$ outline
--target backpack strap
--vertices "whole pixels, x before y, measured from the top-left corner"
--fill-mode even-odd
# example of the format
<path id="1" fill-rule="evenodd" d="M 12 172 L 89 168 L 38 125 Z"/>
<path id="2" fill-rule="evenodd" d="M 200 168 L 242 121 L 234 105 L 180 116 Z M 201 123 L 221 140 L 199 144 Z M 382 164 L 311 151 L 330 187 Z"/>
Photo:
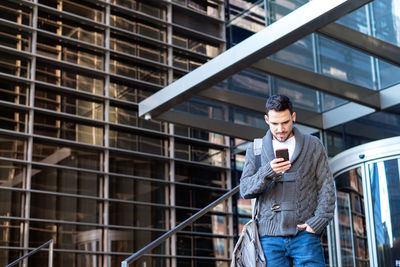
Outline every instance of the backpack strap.
<path id="1" fill-rule="evenodd" d="M 257 171 L 261 166 L 261 161 L 262 143 L 262 138 L 255 138 L 253 144 L 253 149 L 255 157 L 255 164 Z M 257 218 L 258 212 L 260 209 L 260 202 L 258 198 L 258 196 L 255 202 L 254 207 L 252 210 L 252 215 L 253 219 L 256 218 Z"/>
<path id="2" fill-rule="evenodd" d="M 253 145 L 253 149 L 255 157 L 255 164 L 257 171 L 261 166 L 261 161 L 262 143 L 262 138 L 256 138 L 258 139 L 254 139 Z"/>

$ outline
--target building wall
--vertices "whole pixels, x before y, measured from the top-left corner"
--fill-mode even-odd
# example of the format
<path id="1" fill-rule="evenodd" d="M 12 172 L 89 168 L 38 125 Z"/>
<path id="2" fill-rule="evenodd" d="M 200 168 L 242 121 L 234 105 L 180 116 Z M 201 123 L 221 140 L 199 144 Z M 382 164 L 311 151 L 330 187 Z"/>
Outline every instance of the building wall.
<path id="1" fill-rule="evenodd" d="M 54 266 L 120 266 L 121 261 L 226 192 L 230 186 L 228 141 L 225 137 L 198 129 L 190 129 L 155 120 L 144 120 L 137 117 L 137 103 L 158 90 L 222 52 L 225 48 L 224 4 L 221 0 L 205 1 L 176 0 L 172 1 L 125 0 L 98 1 L 80 0 L 53 0 L 17 1 L 5 0 L 0 3 L 0 207 L 0 265 L 5 265 L 19 257 L 28 249 L 37 247 L 51 238 L 55 241 Z M 230 208 L 226 203 L 150 253 L 162 256 L 144 257 L 136 266 L 190 266 L 197 264 L 228 266 L 228 245 L 232 240 L 232 227 L 228 227 Z M 47 251 L 29 258 L 29 266 L 42 266 L 47 264 Z"/>

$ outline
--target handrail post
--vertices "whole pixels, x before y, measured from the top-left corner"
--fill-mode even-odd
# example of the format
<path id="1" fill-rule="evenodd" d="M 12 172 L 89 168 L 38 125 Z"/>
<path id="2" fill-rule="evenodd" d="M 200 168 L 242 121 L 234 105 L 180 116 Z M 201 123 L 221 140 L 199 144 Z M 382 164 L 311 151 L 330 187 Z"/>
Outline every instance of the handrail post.
<path id="1" fill-rule="evenodd" d="M 52 239 L 49 246 L 49 254 L 48 265 L 49 267 L 53 267 L 53 249 L 54 243 L 53 239 Z"/>
<path id="2" fill-rule="evenodd" d="M 24 255 L 18 259 L 7 265 L 5 266 L 7 267 L 11 267 L 17 264 L 27 258 L 41 250 L 44 247 L 48 245 L 49 245 L 49 266 L 52 267 L 53 265 L 53 239 L 50 240 L 44 243 L 40 246 L 34 249 L 30 252 Z M 26 267 L 26 264 L 24 260 L 23 267 Z"/>

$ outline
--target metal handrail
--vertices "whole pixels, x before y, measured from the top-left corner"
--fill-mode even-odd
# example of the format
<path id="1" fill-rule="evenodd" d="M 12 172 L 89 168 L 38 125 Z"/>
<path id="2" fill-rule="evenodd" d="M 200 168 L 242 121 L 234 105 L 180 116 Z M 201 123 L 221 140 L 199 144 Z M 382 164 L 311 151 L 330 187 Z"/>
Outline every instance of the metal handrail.
<path id="1" fill-rule="evenodd" d="M 10 267 L 15 265 L 24 259 L 34 254 L 40 250 L 44 247 L 48 245 L 49 245 L 49 253 L 48 266 L 51 267 L 53 266 L 53 239 L 51 239 L 40 246 L 33 250 L 27 254 L 7 265 L 6 267 Z"/>
<path id="2" fill-rule="evenodd" d="M 121 262 L 121 267 L 128 267 L 130 263 L 135 261 L 144 255 L 148 251 L 159 245 L 174 234 L 184 228 L 189 224 L 201 217 L 217 205 L 223 201 L 227 199 L 238 192 L 241 187 L 238 185 L 230 191 L 226 193 L 222 196 L 213 202 L 208 205 L 204 208 L 171 230 L 161 236 L 144 247 Z"/>

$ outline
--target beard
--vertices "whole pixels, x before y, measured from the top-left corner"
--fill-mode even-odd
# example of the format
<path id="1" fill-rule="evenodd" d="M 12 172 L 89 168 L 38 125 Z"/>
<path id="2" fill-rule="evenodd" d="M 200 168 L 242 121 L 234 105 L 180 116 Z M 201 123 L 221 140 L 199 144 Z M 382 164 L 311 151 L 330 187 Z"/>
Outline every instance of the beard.
<path id="1" fill-rule="evenodd" d="M 292 131 L 284 133 L 280 133 L 274 134 L 273 132 L 273 136 L 277 141 L 281 142 L 284 142 L 291 137 L 291 135 Z M 278 135 L 279 134 L 281 135 Z"/>

